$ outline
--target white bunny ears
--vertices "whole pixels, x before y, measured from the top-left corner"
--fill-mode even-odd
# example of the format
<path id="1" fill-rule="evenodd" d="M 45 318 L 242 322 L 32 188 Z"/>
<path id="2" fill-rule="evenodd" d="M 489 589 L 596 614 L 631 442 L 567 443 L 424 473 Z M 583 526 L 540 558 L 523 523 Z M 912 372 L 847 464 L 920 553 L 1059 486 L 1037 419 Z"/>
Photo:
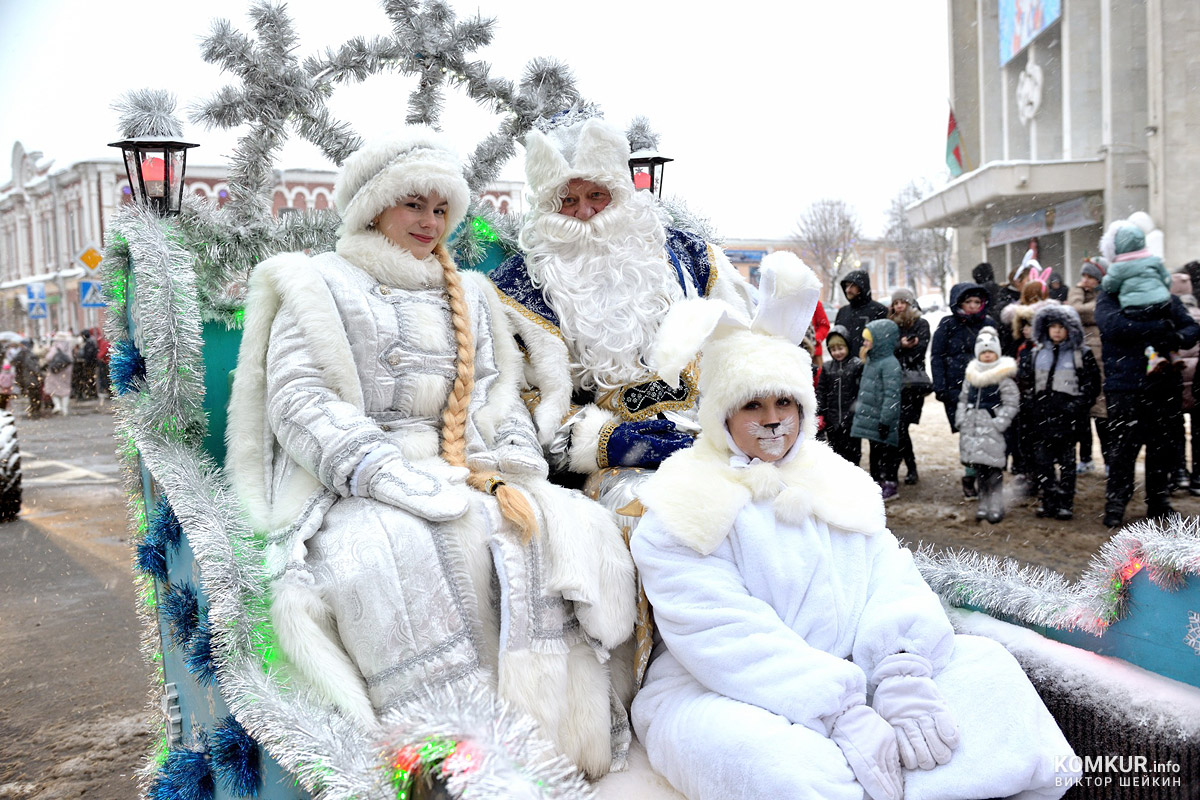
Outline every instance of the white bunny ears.
<path id="1" fill-rule="evenodd" d="M 758 305 L 752 319 L 748 319 L 723 301 L 708 299 L 690 299 L 674 304 L 661 326 L 650 363 L 662 379 L 673 387 L 678 385 L 679 373 L 710 340 L 720 339 L 732 333 L 744 331 L 782 339 L 798 347 L 811 323 L 820 295 L 821 283 L 814 272 L 799 257 L 788 251 L 776 251 L 762 258 Z"/>

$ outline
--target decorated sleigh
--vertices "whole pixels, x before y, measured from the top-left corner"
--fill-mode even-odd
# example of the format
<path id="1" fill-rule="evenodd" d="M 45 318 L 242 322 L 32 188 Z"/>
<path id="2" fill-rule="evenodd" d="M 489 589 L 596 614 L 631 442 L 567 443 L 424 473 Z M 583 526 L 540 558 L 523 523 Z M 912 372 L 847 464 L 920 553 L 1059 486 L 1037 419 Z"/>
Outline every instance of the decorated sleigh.
<path id="1" fill-rule="evenodd" d="M 430 695 L 370 734 L 290 684 L 273 646 L 259 538 L 248 526 L 223 471 L 226 405 L 240 337 L 242 290 L 252 266 L 275 252 L 330 250 L 337 221 L 332 212 L 310 211 L 271 218 L 271 164 L 288 120 L 338 164 L 359 145 L 354 132 L 328 115 L 323 102 L 336 85 L 389 69 L 419 76 L 407 121 L 436 124 L 443 83 L 458 84 L 472 98 L 505 114 L 505 121 L 475 149 L 468 179 L 476 193 L 491 181 L 534 120 L 580 99 L 564 67 L 534 60 L 520 85 L 494 78 L 466 52 L 490 39 L 489 21 L 458 21 L 442 3 L 388 3 L 394 33 L 299 62 L 291 26 L 282 7 L 254 6 L 255 39 L 219 22 L 205 45 L 205 55 L 242 79 L 202 107 L 197 119 L 216 126 L 250 125 L 233 160 L 226 207 L 183 197 L 178 215 L 165 217 L 140 204 L 125 207 L 110 227 L 105 279 L 120 453 L 124 460 L 146 653 L 161 686 L 153 712 L 156 745 L 143 772 L 143 789 L 150 798 L 369 798 L 421 796 L 678 798 L 634 744 L 630 769 L 590 785 L 541 738 L 533 722 L 486 693 L 469 698 Z M 1052 573 L 966 555 L 918 556 L 925 575 L 951 606 L 959 630 L 997 637 L 1021 660 L 1081 756 L 1146 754 L 1149 763 L 1178 765 L 1183 787 L 1141 795 L 1114 784 L 1111 795 L 1083 788 L 1080 797 L 1187 797 L 1189 782 L 1200 786 L 1200 535 L 1193 521 L 1132 528 L 1121 533 L 1100 553 L 1086 580 L 1073 587 Z M 514 223 L 477 204 L 456 239 L 456 258 L 465 268 L 489 269 L 514 245 Z M 126 134 L 167 133 L 171 124 L 148 113 L 156 98 L 133 95 L 126 110 Z"/>

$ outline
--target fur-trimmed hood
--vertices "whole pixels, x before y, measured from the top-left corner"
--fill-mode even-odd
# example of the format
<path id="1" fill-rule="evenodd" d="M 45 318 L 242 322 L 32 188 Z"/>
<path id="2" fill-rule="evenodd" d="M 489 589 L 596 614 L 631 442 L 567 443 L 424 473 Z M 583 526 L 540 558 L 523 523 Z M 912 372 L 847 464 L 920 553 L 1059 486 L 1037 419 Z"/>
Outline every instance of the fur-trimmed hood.
<path id="1" fill-rule="evenodd" d="M 796 524 L 811 515 L 841 530 L 871 535 L 886 530 L 886 518 L 880 490 L 867 473 L 836 455 L 824 442 L 805 440 L 793 459 L 781 464 L 759 462 L 749 467 L 732 467 L 723 437 L 718 448 L 707 434 L 701 434 L 693 447 L 674 453 L 642 486 L 638 495 L 645 507 L 661 517 L 674 536 L 704 556 L 711 553 L 727 537 L 741 509 L 752 500 L 772 499 L 779 520 Z"/>
<path id="2" fill-rule="evenodd" d="M 1001 356 L 996 362 L 984 363 L 977 359 L 973 359 L 967 366 L 964 379 L 973 386 L 980 387 L 997 384 L 1006 378 L 1015 378 L 1017 371 L 1017 363 L 1013 358 L 1006 356 Z"/>
<path id="3" fill-rule="evenodd" d="M 1051 303 L 1041 307 L 1034 315 L 1032 323 L 1032 337 L 1035 342 L 1042 343 L 1050 343 L 1048 328 L 1051 324 L 1060 324 L 1068 330 L 1068 341 L 1072 348 L 1078 348 L 1083 345 L 1084 335 L 1083 326 L 1077 311 L 1071 306 Z"/>
<path id="4" fill-rule="evenodd" d="M 1059 301 L 1047 298 L 1028 305 L 1017 303 L 1012 303 L 1004 307 L 1001 313 L 1001 321 L 1010 326 L 1014 339 L 1021 339 L 1024 325 L 1031 324 L 1034 317 L 1041 309 L 1049 305 L 1058 305 Z"/>

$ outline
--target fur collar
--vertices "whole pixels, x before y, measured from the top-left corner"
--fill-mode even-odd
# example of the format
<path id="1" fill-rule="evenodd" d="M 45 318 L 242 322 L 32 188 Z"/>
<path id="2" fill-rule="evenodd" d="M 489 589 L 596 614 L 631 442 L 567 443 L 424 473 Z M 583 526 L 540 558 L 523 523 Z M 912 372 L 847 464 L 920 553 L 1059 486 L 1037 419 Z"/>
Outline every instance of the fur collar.
<path id="1" fill-rule="evenodd" d="M 997 384 L 1006 378 L 1015 377 L 1017 370 L 1017 364 L 1013 358 L 1006 356 L 1001 356 L 998 360 L 986 365 L 977 358 L 972 360 L 966 367 L 965 380 L 973 386 L 979 387 Z"/>
<path id="2" fill-rule="evenodd" d="M 709 554 L 728 536 L 740 511 L 749 501 L 774 498 L 774 508 L 779 521 L 796 524 L 811 516 L 843 530 L 871 535 L 886 529 L 886 518 L 879 488 L 865 472 L 836 455 L 823 441 L 804 440 L 796 457 L 782 466 L 761 463 L 741 470 L 730 466 L 728 453 L 717 448 L 702 434 L 693 447 L 673 454 L 639 490 L 639 498 L 647 508 L 658 514 L 675 537 L 703 555 Z"/>
<path id="3" fill-rule="evenodd" d="M 338 241 L 336 248 L 337 254 L 361 269 L 374 279 L 390 287 L 411 290 L 444 286 L 443 267 L 434 254 L 420 260 L 416 259 L 411 252 L 397 246 L 381 234 L 373 230 L 366 230 L 344 235 Z"/>

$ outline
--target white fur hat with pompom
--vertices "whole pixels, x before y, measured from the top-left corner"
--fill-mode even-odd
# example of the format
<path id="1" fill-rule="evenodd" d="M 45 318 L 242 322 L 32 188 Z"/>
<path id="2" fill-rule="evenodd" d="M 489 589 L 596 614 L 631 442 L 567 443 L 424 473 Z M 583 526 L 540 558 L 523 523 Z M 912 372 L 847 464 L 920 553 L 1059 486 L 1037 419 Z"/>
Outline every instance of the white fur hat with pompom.
<path id="1" fill-rule="evenodd" d="M 411 126 L 398 134 L 366 143 L 347 159 L 335 183 L 334 198 L 343 222 L 338 235 L 351 234 L 366 230 L 380 213 L 405 197 L 437 193 L 448 201 L 445 237 L 449 236 L 463 220 L 469 201 L 470 191 L 464 176 L 462 163 L 456 151 L 443 135 L 426 126 Z"/>

